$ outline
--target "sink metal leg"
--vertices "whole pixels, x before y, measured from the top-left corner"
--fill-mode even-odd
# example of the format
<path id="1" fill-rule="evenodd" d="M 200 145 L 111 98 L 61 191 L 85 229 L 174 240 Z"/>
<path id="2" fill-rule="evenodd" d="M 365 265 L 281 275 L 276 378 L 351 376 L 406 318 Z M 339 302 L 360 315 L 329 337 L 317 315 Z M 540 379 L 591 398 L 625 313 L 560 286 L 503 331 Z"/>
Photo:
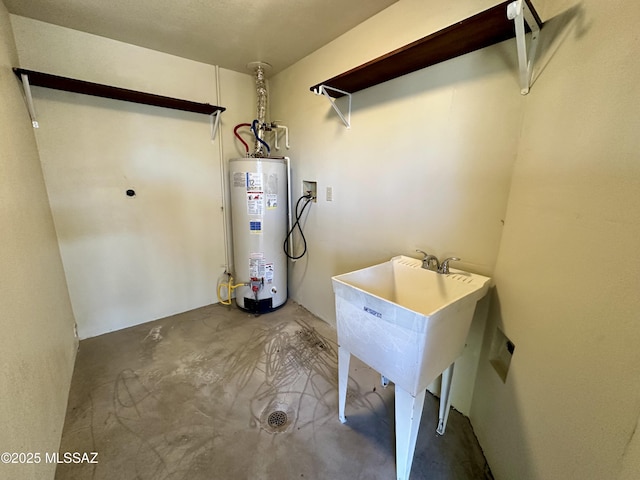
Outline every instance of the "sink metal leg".
<path id="1" fill-rule="evenodd" d="M 436 432 L 440 435 L 444 435 L 447 423 L 451 405 L 450 393 L 453 374 L 454 366 L 453 362 L 442 374 L 440 403 L 439 408 L 439 420 Z"/>
<path id="2" fill-rule="evenodd" d="M 422 413 L 426 390 L 424 390 L 415 397 L 406 391 L 396 385 L 395 392 L 395 411 L 396 433 L 396 462 L 397 480 L 408 480 L 411 469 L 419 426 Z"/>
<path id="3" fill-rule="evenodd" d="M 348 382 L 350 358 L 351 356 L 350 352 L 342 347 L 338 347 L 338 371 L 339 381 L 338 385 L 339 401 L 339 420 L 343 423 L 347 422 L 344 414 L 345 410 L 347 388 Z"/>

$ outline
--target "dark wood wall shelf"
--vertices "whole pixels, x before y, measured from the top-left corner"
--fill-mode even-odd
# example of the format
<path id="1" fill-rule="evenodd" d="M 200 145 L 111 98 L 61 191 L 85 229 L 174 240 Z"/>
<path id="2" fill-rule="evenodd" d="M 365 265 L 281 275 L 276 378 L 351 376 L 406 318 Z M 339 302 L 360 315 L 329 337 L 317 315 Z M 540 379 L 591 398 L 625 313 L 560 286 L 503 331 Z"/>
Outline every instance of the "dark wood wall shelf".
<path id="1" fill-rule="evenodd" d="M 211 114 L 225 111 L 224 107 L 184 100 L 126 89 L 74 79 L 14 67 L 13 72 L 20 78 L 24 75 L 28 76 L 29 85 L 38 86 L 95 96 L 155 106 L 203 114 Z"/>
<path id="2" fill-rule="evenodd" d="M 319 93 L 322 86 L 353 93 L 444 61 L 516 37 L 513 21 L 507 18 L 507 6 L 514 0 L 508 0 L 480 13 L 370 61 L 341 74 L 310 87 L 311 92 Z M 525 0 L 535 19 L 541 27 L 542 23 L 529 0 Z M 336 99 L 345 94 L 331 91 L 330 95 Z"/>

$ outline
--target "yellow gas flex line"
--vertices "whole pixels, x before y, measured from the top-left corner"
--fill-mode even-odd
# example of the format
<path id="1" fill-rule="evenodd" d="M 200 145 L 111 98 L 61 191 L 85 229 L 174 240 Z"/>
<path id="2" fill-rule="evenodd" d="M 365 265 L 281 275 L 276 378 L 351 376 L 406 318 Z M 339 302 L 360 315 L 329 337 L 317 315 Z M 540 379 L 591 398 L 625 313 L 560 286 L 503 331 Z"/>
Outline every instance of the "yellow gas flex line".
<path id="1" fill-rule="evenodd" d="M 233 281 L 233 277 L 229 274 L 229 281 L 226 283 L 219 283 L 217 291 L 220 304 L 225 305 L 231 305 L 232 301 L 232 292 L 237 288 L 243 286 L 247 286 L 250 284 L 246 282 L 237 284 L 232 286 Z M 228 296 L 227 300 L 223 300 L 221 296 L 221 289 L 226 286 Z"/>

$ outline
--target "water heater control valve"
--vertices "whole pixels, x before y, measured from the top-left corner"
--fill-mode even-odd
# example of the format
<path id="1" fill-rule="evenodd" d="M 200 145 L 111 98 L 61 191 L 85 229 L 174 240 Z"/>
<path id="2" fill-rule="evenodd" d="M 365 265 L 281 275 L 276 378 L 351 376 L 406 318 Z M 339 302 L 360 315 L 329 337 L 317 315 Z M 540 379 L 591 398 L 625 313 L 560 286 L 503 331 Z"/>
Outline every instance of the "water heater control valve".
<path id="1" fill-rule="evenodd" d="M 255 293 L 259 292 L 262 288 L 264 284 L 264 278 L 262 278 L 252 277 L 250 281 L 251 290 Z"/>

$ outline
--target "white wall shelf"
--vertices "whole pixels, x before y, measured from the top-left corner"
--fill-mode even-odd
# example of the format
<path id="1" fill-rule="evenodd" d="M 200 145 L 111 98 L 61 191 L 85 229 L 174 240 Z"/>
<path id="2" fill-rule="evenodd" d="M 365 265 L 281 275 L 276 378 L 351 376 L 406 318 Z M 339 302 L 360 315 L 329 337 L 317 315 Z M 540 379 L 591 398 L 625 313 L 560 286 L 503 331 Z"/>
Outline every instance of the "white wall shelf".
<path id="1" fill-rule="evenodd" d="M 22 80 L 34 129 L 38 127 L 31 98 L 30 87 L 32 85 L 95 96 L 143 104 L 217 116 L 214 124 L 216 128 L 219 122 L 219 114 L 223 112 L 225 108 L 208 104 L 179 99 L 105 85 L 29 70 L 14 67 L 13 72 Z"/>
<path id="2" fill-rule="evenodd" d="M 328 90 L 333 98 L 338 98 L 370 87 L 450 59 L 512 38 L 517 37 L 519 58 L 520 62 L 521 90 L 523 94 L 528 93 L 536 42 L 543 23 L 529 0 L 508 0 L 477 14 L 354 68 L 348 71 L 310 87 L 311 91 L 317 94 L 326 94 Z M 525 44 L 525 33 L 527 29 L 532 32 L 531 48 L 527 59 Z"/>

